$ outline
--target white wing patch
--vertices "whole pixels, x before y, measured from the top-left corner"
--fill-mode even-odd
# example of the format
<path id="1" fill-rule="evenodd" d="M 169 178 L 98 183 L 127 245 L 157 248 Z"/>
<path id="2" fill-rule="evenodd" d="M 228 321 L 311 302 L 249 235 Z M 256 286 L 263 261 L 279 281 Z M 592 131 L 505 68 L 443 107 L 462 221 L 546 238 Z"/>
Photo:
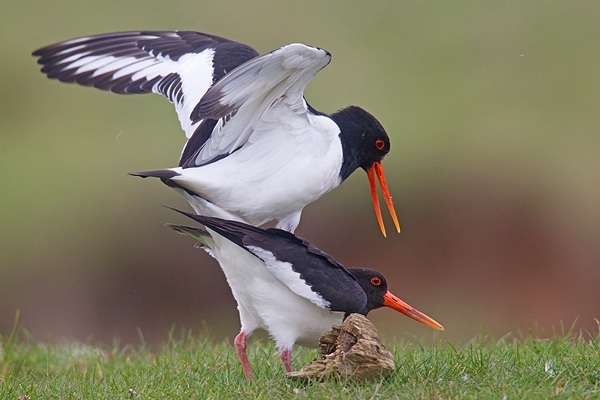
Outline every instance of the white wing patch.
<path id="1" fill-rule="evenodd" d="M 200 53 L 194 54 L 192 53 L 183 55 L 176 63 L 176 73 L 180 74 L 182 85 L 182 89 L 185 95 L 184 103 L 175 105 L 182 128 L 186 133 L 186 138 L 190 138 L 201 121 L 193 125 L 190 118 L 191 112 L 211 86 L 213 77 L 213 65 L 214 49 L 207 49 Z M 174 63 L 170 59 L 169 62 Z"/>
<path id="2" fill-rule="evenodd" d="M 268 270 L 274 277 L 285 285 L 296 294 L 307 299 L 319 307 L 324 309 L 329 310 L 330 302 L 327 301 L 317 293 L 313 291 L 309 285 L 301 278 L 298 272 L 293 271 L 291 263 L 278 261 L 272 253 L 262 248 L 255 246 L 245 246 L 245 248 L 252 252 L 256 256 L 265 262 L 265 264 Z"/>

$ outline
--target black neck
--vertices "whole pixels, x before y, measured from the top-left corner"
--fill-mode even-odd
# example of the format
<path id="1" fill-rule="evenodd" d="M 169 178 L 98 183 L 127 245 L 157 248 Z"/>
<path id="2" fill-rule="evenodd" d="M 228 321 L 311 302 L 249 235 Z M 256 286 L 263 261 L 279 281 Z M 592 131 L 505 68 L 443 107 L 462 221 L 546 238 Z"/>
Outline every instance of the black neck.
<path id="1" fill-rule="evenodd" d="M 347 107 L 331 115 L 332 120 L 339 126 L 340 130 L 339 136 L 341 141 L 343 155 L 342 164 L 340 172 L 340 177 L 342 181 L 348 178 L 356 169 L 360 167 L 360 156 L 359 151 L 361 147 L 360 140 L 360 129 L 355 120 L 350 117 L 352 107 Z"/>

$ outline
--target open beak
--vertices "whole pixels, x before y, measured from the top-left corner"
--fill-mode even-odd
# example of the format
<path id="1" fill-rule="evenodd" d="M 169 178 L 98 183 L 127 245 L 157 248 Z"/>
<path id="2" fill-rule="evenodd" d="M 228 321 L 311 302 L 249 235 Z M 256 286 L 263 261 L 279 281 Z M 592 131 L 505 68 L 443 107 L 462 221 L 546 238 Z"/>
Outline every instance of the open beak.
<path id="1" fill-rule="evenodd" d="M 367 171 L 374 206 L 379 225 L 384 237 L 386 237 L 386 233 L 380 209 L 375 180 L 375 175 L 377 175 L 384 198 L 398 233 L 400 232 L 400 227 L 392 201 L 385 180 L 383 168 L 380 162 L 375 162 Z"/>
<path id="2" fill-rule="evenodd" d="M 444 327 L 431 318 L 417 310 L 401 300 L 390 292 L 388 290 L 384 296 L 383 295 L 384 300 L 383 305 L 398 311 L 411 318 L 423 324 L 435 329 L 444 331 Z"/>

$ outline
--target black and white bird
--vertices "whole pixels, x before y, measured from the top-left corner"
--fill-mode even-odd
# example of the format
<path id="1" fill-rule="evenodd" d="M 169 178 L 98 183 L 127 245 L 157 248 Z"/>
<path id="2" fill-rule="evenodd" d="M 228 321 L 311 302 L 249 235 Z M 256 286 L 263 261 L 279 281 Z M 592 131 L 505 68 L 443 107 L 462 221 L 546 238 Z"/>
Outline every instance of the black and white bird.
<path id="1" fill-rule="evenodd" d="M 365 268 L 345 268 L 332 257 L 307 241 L 281 229 L 263 229 L 238 222 L 190 214 L 180 211 L 205 226 L 207 230 L 179 225 L 167 225 L 178 231 L 187 234 L 200 242 L 209 253 L 218 260 L 238 305 L 241 324 L 241 330 L 233 341 L 247 380 L 252 373 L 246 354 L 246 339 L 257 329 L 262 328 L 272 336 L 280 353 L 280 358 L 287 372 L 292 371 L 292 358 L 291 351 L 294 344 L 315 347 L 321 334 L 331 329 L 332 325 L 339 325 L 351 312 L 366 315 L 369 311 L 385 306 L 390 307 L 432 328 L 443 330 L 442 326 L 432 319 L 408 305 L 388 291 L 385 278 L 376 270 Z"/>
<path id="2" fill-rule="evenodd" d="M 184 196 L 198 214 L 230 219 L 257 225 L 276 219 L 278 228 L 293 232 L 299 223 L 303 208 L 338 186 L 359 167 L 367 172 L 376 213 L 381 230 L 385 236 L 375 184 L 376 175 L 398 233 L 400 228 L 385 181 L 381 161 L 390 149 L 389 137 L 375 117 L 359 107 L 351 106 L 329 115 L 317 111 L 307 104 L 303 92 L 310 80 L 330 62 L 331 55 L 325 50 L 301 44 L 290 44 L 262 55 L 249 46 L 217 36 L 189 31 L 137 31 L 105 34 L 75 39 L 41 48 L 33 52 L 47 77 L 122 94 L 159 93 L 174 103 L 181 125 L 188 139 L 180 157 L 179 165 L 174 168 L 132 173 L 137 176 L 159 178 Z"/>

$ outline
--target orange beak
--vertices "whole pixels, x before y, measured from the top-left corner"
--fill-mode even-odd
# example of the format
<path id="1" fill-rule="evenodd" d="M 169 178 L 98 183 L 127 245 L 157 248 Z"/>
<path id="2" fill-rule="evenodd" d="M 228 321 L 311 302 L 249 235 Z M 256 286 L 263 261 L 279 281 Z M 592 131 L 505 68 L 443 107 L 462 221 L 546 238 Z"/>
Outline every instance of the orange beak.
<path id="1" fill-rule="evenodd" d="M 411 318 L 423 324 L 435 329 L 444 331 L 444 327 L 431 318 L 417 310 L 401 300 L 390 292 L 388 290 L 384 296 L 383 295 L 384 300 L 383 305 L 398 311 Z"/>
<path id="2" fill-rule="evenodd" d="M 400 227 L 392 201 L 385 180 L 383 168 L 380 162 L 375 162 L 367 171 L 374 207 L 379 225 L 384 237 L 386 237 L 386 233 L 380 209 L 375 180 L 375 173 L 378 179 L 388 208 L 395 225 L 398 233 L 400 232 Z"/>

